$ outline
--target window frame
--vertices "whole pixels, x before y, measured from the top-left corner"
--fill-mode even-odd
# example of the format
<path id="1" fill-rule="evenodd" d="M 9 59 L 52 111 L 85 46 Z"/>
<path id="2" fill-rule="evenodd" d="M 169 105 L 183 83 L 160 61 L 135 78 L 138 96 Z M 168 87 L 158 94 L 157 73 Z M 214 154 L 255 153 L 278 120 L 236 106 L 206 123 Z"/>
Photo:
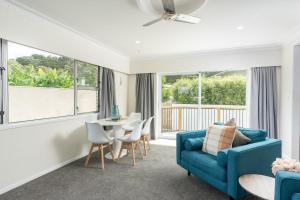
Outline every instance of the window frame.
<path id="1" fill-rule="evenodd" d="M 1 104 L 1 110 L 5 113 L 3 114 L 3 118 L 0 122 L 2 124 L 8 124 L 9 122 L 9 108 L 8 104 L 9 100 L 8 81 L 8 40 L 7 40 L 0 38 L 1 40 L 1 47 L 0 51 L 1 57 L 1 67 L 5 68 L 4 69 L 2 72 L 2 76 L 0 77 L 1 81 L 1 94 L 0 98 Z"/>
<path id="2" fill-rule="evenodd" d="M 74 59 L 74 65 L 75 69 L 74 70 L 74 74 L 76 74 L 76 76 L 74 80 L 75 81 L 74 86 L 76 85 L 76 91 L 74 92 L 75 96 L 75 100 L 76 104 L 73 105 L 75 105 L 75 109 L 74 111 L 76 112 L 75 115 L 79 115 L 91 113 L 99 113 L 100 111 L 99 101 L 100 91 L 100 73 L 101 67 L 94 64 L 93 64 L 79 60 Z M 96 82 L 97 86 L 96 87 L 82 86 L 78 85 L 78 80 L 79 82 L 78 75 L 78 67 L 77 63 L 79 62 L 92 65 L 96 67 L 97 67 L 97 78 Z M 96 111 L 84 112 L 79 112 L 78 99 L 78 90 L 90 90 L 95 91 L 97 92 L 96 105 L 97 110 Z"/>
<path id="3" fill-rule="evenodd" d="M 3 120 L 0 114 L 0 126 L 4 125 L 21 124 L 29 122 L 29 123 L 49 120 L 50 121 L 57 119 L 62 119 L 66 118 L 75 117 L 79 115 L 83 115 L 95 113 L 99 113 L 99 95 L 101 86 L 100 85 L 100 72 L 101 68 L 100 66 L 83 61 L 59 54 L 44 50 L 34 47 L 9 40 L 4 39 L 0 37 L 0 63 L 1 67 L 4 67 L 4 70 L 2 70 L 2 75 L 0 75 L 0 112 L 4 110 Z M 13 122 L 9 122 L 9 105 L 8 72 L 8 42 L 10 42 L 30 48 L 42 51 L 48 53 L 68 58 L 72 60 L 73 76 L 73 88 L 74 94 L 73 101 L 74 103 L 73 114 L 53 117 L 49 117 L 34 119 L 25 120 Z M 87 112 L 83 112 L 79 113 L 77 109 L 78 107 L 78 88 L 83 89 L 82 87 L 78 87 L 77 82 L 78 84 L 77 78 L 78 80 L 77 73 L 77 62 L 82 62 L 88 64 L 93 65 L 97 67 L 97 87 L 92 87 L 88 88 L 84 87 L 84 89 L 92 89 L 98 91 L 96 102 L 97 111 Z M 1 69 L 0 67 L 0 73 Z"/>

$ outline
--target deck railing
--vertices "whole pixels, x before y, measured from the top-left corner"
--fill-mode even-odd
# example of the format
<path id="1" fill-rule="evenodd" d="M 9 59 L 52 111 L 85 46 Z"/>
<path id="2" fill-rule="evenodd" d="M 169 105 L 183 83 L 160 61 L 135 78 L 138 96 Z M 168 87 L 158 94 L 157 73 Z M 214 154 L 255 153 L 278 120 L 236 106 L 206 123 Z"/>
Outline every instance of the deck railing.
<path id="1" fill-rule="evenodd" d="M 246 106 L 210 105 L 204 105 L 198 106 L 200 105 L 180 104 L 173 104 L 169 105 L 162 105 L 161 118 L 162 132 L 173 132 L 195 130 L 206 129 L 210 125 L 216 122 L 226 122 L 232 118 L 236 118 L 237 125 L 242 127 L 246 126 L 247 120 Z"/>

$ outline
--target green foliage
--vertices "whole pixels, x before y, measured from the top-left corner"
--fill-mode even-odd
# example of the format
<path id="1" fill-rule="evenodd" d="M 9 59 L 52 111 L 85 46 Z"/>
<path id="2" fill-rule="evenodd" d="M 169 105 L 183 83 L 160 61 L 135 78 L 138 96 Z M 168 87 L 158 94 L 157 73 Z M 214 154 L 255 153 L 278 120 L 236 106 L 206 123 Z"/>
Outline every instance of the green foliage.
<path id="1" fill-rule="evenodd" d="M 87 63 L 79 62 L 77 62 L 77 74 L 79 82 L 78 84 L 81 85 L 92 87 L 97 87 L 97 66 L 92 65 Z"/>
<path id="2" fill-rule="evenodd" d="M 201 103 L 209 105 L 245 105 L 246 93 L 246 80 L 245 76 L 241 75 L 234 75 L 218 76 L 219 75 L 211 76 L 202 76 L 201 93 Z M 178 104 L 198 104 L 198 78 L 179 78 L 174 83 L 170 84 L 167 83 L 166 80 L 163 80 L 162 95 L 162 101 L 165 102 L 171 101 Z"/>
<path id="3" fill-rule="evenodd" d="M 71 72 L 66 70 L 63 68 L 58 69 L 41 66 L 42 67 L 36 67 L 32 64 L 24 65 L 21 64 L 15 60 L 11 59 L 8 63 L 8 81 L 9 85 L 16 86 L 21 86 L 44 87 L 65 88 L 69 88 L 73 87 L 73 78 Z"/>
<path id="4" fill-rule="evenodd" d="M 202 87 L 201 102 L 202 104 L 217 105 L 245 105 L 246 93 L 246 80 L 245 76 L 237 75 L 233 75 L 229 76 L 224 76 L 226 77 L 216 76 L 202 79 Z"/>
<path id="5" fill-rule="evenodd" d="M 73 87 L 73 68 L 74 60 L 66 57 L 58 56 L 47 56 L 35 54 L 29 56 L 18 57 L 17 59 L 10 59 L 8 63 L 9 70 L 9 74 L 8 79 L 9 85 L 18 86 L 46 87 L 61 88 L 69 88 Z M 82 62 L 77 61 L 77 68 L 78 84 L 82 86 L 97 87 L 97 66 Z"/>
<path id="6" fill-rule="evenodd" d="M 167 84 L 167 78 L 168 77 L 164 76 L 162 78 L 162 100 L 163 102 L 167 102 L 171 100 L 172 100 L 173 96 L 172 88 L 171 86 Z"/>
<path id="7" fill-rule="evenodd" d="M 190 78 L 180 78 L 182 79 L 178 79 L 174 84 L 173 89 L 173 93 L 174 99 L 177 103 L 182 104 L 197 104 L 198 102 L 198 79 L 196 78 L 188 79 Z"/>
<path id="8" fill-rule="evenodd" d="M 18 57 L 16 60 L 19 64 L 24 66 L 31 65 L 37 68 L 41 66 L 54 69 L 59 69 L 63 68 L 71 73 L 72 71 L 73 61 L 74 60 L 69 58 L 61 56 L 47 56 L 36 54 L 32 54 L 34 55 L 28 56 Z"/>

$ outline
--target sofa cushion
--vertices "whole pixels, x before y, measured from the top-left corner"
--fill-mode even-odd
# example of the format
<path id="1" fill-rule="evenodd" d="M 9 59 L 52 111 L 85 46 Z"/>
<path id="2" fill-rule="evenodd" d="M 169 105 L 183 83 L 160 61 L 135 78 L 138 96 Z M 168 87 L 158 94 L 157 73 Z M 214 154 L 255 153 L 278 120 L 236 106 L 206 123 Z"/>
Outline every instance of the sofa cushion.
<path id="1" fill-rule="evenodd" d="M 265 140 L 267 136 L 267 132 L 264 130 L 259 130 L 247 128 L 239 128 L 239 131 L 247 137 L 251 139 L 251 142 L 249 143 L 254 143 L 263 141 Z"/>
<path id="2" fill-rule="evenodd" d="M 300 193 L 294 193 L 292 196 L 292 200 L 300 200 Z"/>
<path id="3" fill-rule="evenodd" d="M 236 122 L 235 118 L 231 118 L 230 120 L 224 123 L 224 126 L 237 126 L 236 123 Z"/>
<path id="4" fill-rule="evenodd" d="M 251 142 L 251 139 L 246 136 L 243 134 L 237 129 L 236 130 L 235 135 L 232 146 L 235 147 L 241 146 L 247 144 Z"/>
<path id="5" fill-rule="evenodd" d="M 189 138 L 185 140 L 184 145 L 185 149 L 189 151 L 196 150 L 201 150 L 202 148 L 203 143 L 204 139 L 204 137 L 200 137 L 202 138 Z"/>
<path id="6" fill-rule="evenodd" d="M 207 133 L 205 137 L 202 149 L 202 151 L 206 152 L 213 155 L 217 156 L 218 151 L 232 147 L 232 144 L 235 134 L 236 127 L 232 126 L 225 126 L 213 125 L 208 127 Z"/>
<path id="7" fill-rule="evenodd" d="M 227 179 L 227 172 L 226 168 L 224 168 L 218 165 L 217 161 L 217 157 L 204 152 L 200 150 L 196 151 L 189 151 L 185 150 L 181 152 L 181 156 L 182 160 L 183 160 L 191 165 L 196 168 L 197 168 L 203 172 L 208 174 L 213 177 L 221 181 L 225 182 Z"/>

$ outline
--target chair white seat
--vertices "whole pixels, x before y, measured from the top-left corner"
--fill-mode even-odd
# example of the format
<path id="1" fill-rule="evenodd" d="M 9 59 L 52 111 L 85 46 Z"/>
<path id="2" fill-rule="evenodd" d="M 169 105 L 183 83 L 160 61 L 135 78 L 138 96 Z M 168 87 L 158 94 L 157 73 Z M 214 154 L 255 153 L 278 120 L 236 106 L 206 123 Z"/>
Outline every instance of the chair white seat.
<path id="1" fill-rule="evenodd" d="M 99 155 L 99 159 L 101 154 L 101 165 L 103 170 L 104 168 L 104 155 L 103 150 L 105 147 L 109 147 L 109 150 L 112 156 L 112 157 L 114 161 L 114 156 L 112 152 L 112 145 L 114 138 L 109 136 L 109 133 L 106 132 L 100 124 L 96 122 L 92 122 L 90 123 L 86 122 L 86 127 L 88 136 L 88 140 L 92 143 L 89 153 L 86 160 L 85 165 L 87 167 L 94 147 L 98 147 Z"/>
<path id="2" fill-rule="evenodd" d="M 131 131 L 135 128 L 134 127 L 129 125 L 130 124 L 126 124 L 122 126 L 122 130 L 123 129 L 126 131 Z"/>
<path id="3" fill-rule="evenodd" d="M 130 134 L 126 135 L 125 135 L 121 137 L 117 137 L 116 139 L 122 141 L 126 141 L 124 142 L 128 141 L 128 139 L 130 136 Z"/>
<path id="4" fill-rule="evenodd" d="M 154 117 L 150 117 L 145 124 L 144 128 L 142 130 L 141 136 L 140 140 L 143 142 L 144 148 L 144 152 L 146 156 L 147 154 L 146 142 L 148 143 L 148 147 L 150 151 L 150 141 L 149 143 L 150 139 L 151 125 L 151 124 Z"/>
<path id="5" fill-rule="evenodd" d="M 129 122 L 126 124 L 122 126 L 122 130 L 123 128 L 126 132 L 133 131 L 133 130 L 141 121 L 141 113 L 137 113 L 134 112 L 130 113 L 130 114 L 128 118 Z"/>
<path id="6" fill-rule="evenodd" d="M 140 142 L 141 134 L 144 121 L 140 121 L 133 129 L 131 134 L 125 135 L 121 137 L 115 138 L 123 143 L 118 157 L 119 159 L 122 151 L 122 150 L 126 148 L 129 153 L 129 149 L 131 149 L 133 162 L 134 167 L 136 165 L 135 158 L 135 150 L 133 150 L 137 147 L 141 154 L 142 159 L 144 159 L 144 157 L 141 149 Z"/>

